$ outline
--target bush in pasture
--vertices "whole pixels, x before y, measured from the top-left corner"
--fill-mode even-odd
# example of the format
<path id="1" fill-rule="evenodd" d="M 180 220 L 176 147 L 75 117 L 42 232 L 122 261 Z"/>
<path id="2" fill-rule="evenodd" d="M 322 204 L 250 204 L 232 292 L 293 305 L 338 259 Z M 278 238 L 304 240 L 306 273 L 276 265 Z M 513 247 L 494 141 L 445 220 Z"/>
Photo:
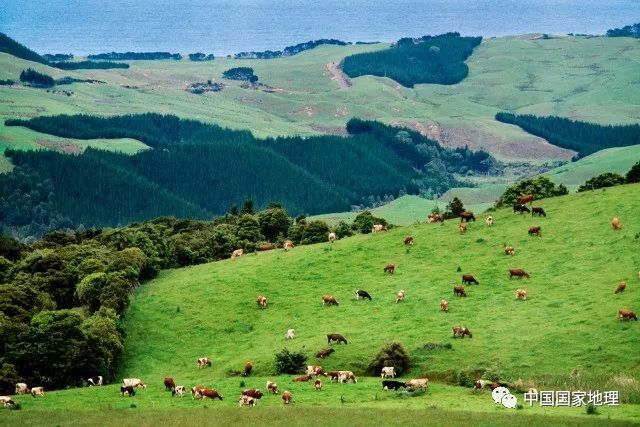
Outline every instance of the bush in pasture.
<path id="1" fill-rule="evenodd" d="M 600 414 L 597 407 L 592 403 L 588 403 L 585 407 L 585 411 L 587 415 L 598 415 Z"/>
<path id="2" fill-rule="evenodd" d="M 254 216 L 247 214 L 242 214 L 238 220 L 237 225 L 237 233 L 236 235 L 239 241 L 245 240 L 246 241 L 255 243 L 264 240 L 264 238 L 260 231 L 260 225 L 258 221 Z"/>
<path id="3" fill-rule="evenodd" d="M 223 76 L 225 79 L 234 80 L 247 81 L 251 83 L 254 83 L 258 81 L 258 76 L 255 75 L 253 68 L 247 67 L 236 67 L 230 69 L 223 72 Z"/>
<path id="4" fill-rule="evenodd" d="M 28 70 L 23 70 L 20 75 L 19 79 L 25 84 L 37 87 L 54 87 L 55 83 L 54 79 L 50 76 L 38 72 L 30 68 L 26 69 Z"/>
<path id="5" fill-rule="evenodd" d="M 350 226 L 345 222 L 344 221 L 340 221 L 336 227 L 334 232 L 335 232 L 338 239 L 341 239 L 346 237 L 350 237 L 353 233 Z"/>
<path id="6" fill-rule="evenodd" d="M 496 207 L 513 206 L 521 195 L 526 194 L 532 194 L 536 200 L 544 198 L 560 196 L 568 194 L 567 188 L 562 184 L 556 186 L 549 178 L 542 176 L 535 178 L 521 181 L 516 184 L 509 187 L 498 200 L 496 203 Z"/>
<path id="7" fill-rule="evenodd" d="M 352 229 L 358 231 L 363 234 L 371 233 L 374 224 L 381 224 L 384 226 L 388 225 L 387 221 L 383 218 L 376 217 L 369 211 L 364 211 L 356 216 L 352 225 Z"/>
<path id="8" fill-rule="evenodd" d="M 367 369 L 370 374 L 375 375 L 379 375 L 383 367 L 388 366 L 394 367 L 396 374 L 401 375 L 407 371 L 411 366 L 411 359 L 407 352 L 401 344 L 397 342 L 392 342 L 384 345 L 371 362 Z"/>
<path id="9" fill-rule="evenodd" d="M 327 224 L 322 221 L 314 220 L 307 223 L 302 234 L 301 244 L 308 244 L 319 243 L 327 241 L 328 236 L 329 232 L 329 228 Z"/>
<path id="10" fill-rule="evenodd" d="M 297 374 L 302 372 L 305 370 L 307 363 L 307 357 L 301 352 L 292 352 L 285 348 L 284 347 L 281 351 L 275 354 L 275 375 L 286 374 Z"/>
<path id="11" fill-rule="evenodd" d="M 627 182 L 626 178 L 616 173 L 607 172 L 591 178 L 587 180 L 584 184 L 579 187 L 577 191 L 581 192 L 619 185 L 625 184 Z"/>
<path id="12" fill-rule="evenodd" d="M 288 230 L 292 223 L 292 222 L 285 210 L 281 208 L 273 207 L 275 208 L 269 208 L 258 213 L 257 217 L 262 235 L 270 242 L 276 241 L 279 235 L 286 236 Z"/>
<path id="13" fill-rule="evenodd" d="M 462 212 L 466 211 L 465 210 L 463 203 L 458 197 L 454 197 L 449 203 L 446 207 L 444 217 L 448 219 L 454 218 L 458 218 Z"/>
<path id="14" fill-rule="evenodd" d="M 640 161 L 633 165 L 632 168 L 627 172 L 626 177 L 626 179 L 627 183 L 639 183 L 640 181 Z"/>

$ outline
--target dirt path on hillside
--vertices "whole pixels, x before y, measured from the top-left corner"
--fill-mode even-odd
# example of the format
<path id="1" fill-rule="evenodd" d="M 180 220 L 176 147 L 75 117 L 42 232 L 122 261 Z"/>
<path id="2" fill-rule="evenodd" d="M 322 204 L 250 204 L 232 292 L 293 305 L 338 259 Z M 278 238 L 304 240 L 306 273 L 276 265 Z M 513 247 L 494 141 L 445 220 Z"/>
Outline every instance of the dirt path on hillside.
<path id="1" fill-rule="evenodd" d="M 343 72 L 335 62 L 331 62 L 326 65 L 326 70 L 329 72 L 331 80 L 332 80 L 337 84 L 340 89 L 345 89 L 351 86 L 351 82 L 347 75 Z"/>

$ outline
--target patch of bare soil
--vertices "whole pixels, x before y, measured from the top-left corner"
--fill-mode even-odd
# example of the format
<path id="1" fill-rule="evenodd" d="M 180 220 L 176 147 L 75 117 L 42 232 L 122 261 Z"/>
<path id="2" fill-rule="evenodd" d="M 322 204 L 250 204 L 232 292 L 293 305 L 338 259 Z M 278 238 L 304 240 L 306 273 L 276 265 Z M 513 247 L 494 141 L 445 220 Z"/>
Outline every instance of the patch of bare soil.
<path id="1" fill-rule="evenodd" d="M 338 135 L 342 136 L 347 134 L 346 129 L 342 127 L 330 127 L 318 125 L 316 125 L 315 124 L 310 126 L 311 129 L 318 132 L 331 135 Z"/>
<path id="2" fill-rule="evenodd" d="M 56 151 L 62 152 L 66 154 L 79 154 L 83 151 L 82 147 L 69 142 L 61 142 L 43 139 L 35 139 L 34 143 L 42 147 Z"/>
<path id="3" fill-rule="evenodd" d="M 317 112 L 317 108 L 310 106 L 306 106 L 302 108 L 294 111 L 290 113 L 291 115 L 298 116 L 303 116 L 310 117 L 314 116 Z"/>
<path id="4" fill-rule="evenodd" d="M 349 78 L 339 67 L 339 65 L 334 62 L 329 62 L 325 67 L 329 74 L 331 79 L 337 84 L 340 89 L 345 89 L 351 86 L 352 84 Z"/>

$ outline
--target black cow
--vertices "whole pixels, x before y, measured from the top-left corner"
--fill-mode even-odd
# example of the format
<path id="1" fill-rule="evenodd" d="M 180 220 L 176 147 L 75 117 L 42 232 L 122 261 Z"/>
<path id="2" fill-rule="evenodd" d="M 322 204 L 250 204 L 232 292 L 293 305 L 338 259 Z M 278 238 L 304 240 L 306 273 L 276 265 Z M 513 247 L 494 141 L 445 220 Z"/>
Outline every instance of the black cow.
<path id="1" fill-rule="evenodd" d="M 126 392 L 129 397 L 135 396 L 135 390 L 133 386 L 121 386 L 120 389 L 122 396 L 124 396 Z"/>
<path id="2" fill-rule="evenodd" d="M 388 390 L 390 389 L 397 390 L 401 388 L 406 388 L 406 384 L 405 383 L 401 381 L 391 380 L 383 380 L 382 382 L 383 390 Z"/>
<path id="3" fill-rule="evenodd" d="M 371 301 L 372 299 L 370 295 L 367 291 L 361 290 L 357 290 L 355 294 L 356 295 L 356 299 L 362 298 L 363 299 L 368 299 Z"/>
<path id="4" fill-rule="evenodd" d="M 547 216 L 543 208 L 541 207 L 532 207 L 531 213 L 532 215 L 537 214 L 537 215 L 546 217 Z"/>

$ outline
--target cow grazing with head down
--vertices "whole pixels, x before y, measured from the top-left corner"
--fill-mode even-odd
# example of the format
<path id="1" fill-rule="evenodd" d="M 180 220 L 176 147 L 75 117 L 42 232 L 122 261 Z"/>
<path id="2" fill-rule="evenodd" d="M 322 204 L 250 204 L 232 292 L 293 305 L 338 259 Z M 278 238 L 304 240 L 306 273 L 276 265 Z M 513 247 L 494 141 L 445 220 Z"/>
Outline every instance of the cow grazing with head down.
<path id="1" fill-rule="evenodd" d="M 276 249 L 276 245 L 272 243 L 264 243 L 259 246 L 259 250 L 262 251 L 266 251 Z"/>
<path id="2" fill-rule="evenodd" d="M 184 397 L 185 387 L 184 385 L 179 385 L 177 386 L 171 390 L 172 392 L 172 397 L 176 395 L 177 395 L 180 397 Z"/>
<path id="3" fill-rule="evenodd" d="M 289 251 L 294 248 L 294 245 L 292 241 L 291 240 L 287 240 L 283 243 L 283 247 L 285 251 Z"/>
<path id="4" fill-rule="evenodd" d="M 339 373 L 339 371 L 329 371 L 327 374 L 330 380 L 330 382 L 333 382 L 334 380 L 338 381 Z"/>
<path id="5" fill-rule="evenodd" d="M 529 213 L 531 212 L 529 208 L 525 207 L 527 206 L 523 204 L 516 204 L 515 206 L 514 204 L 513 211 L 514 213 L 519 212 L 522 214 L 523 212 Z"/>
<path id="6" fill-rule="evenodd" d="M 135 388 L 132 386 L 121 386 L 120 389 L 120 391 L 123 397 L 124 397 L 125 394 L 130 397 L 136 396 L 135 395 Z"/>
<path id="7" fill-rule="evenodd" d="M 526 301 L 527 299 L 527 291 L 523 289 L 517 289 L 516 292 L 516 298 L 519 300 Z"/>
<path id="8" fill-rule="evenodd" d="M 504 251 L 506 256 L 507 255 L 511 255 L 511 256 L 515 255 L 515 250 L 513 246 L 505 246 Z"/>
<path id="9" fill-rule="evenodd" d="M 328 348 L 330 349 L 323 349 L 316 353 L 315 358 L 322 359 L 323 359 L 329 356 L 335 351 L 333 348 Z"/>
<path id="10" fill-rule="evenodd" d="M 620 230 L 622 227 L 620 220 L 616 217 L 614 217 L 611 222 L 611 223 L 613 230 Z"/>
<path id="11" fill-rule="evenodd" d="M 532 216 L 537 215 L 546 217 L 547 216 L 546 213 L 542 207 L 532 207 L 531 212 Z"/>
<path id="12" fill-rule="evenodd" d="M 370 295 L 367 291 L 363 290 L 357 290 L 355 293 L 356 300 L 360 299 L 360 298 L 364 299 L 362 300 L 367 299 L 371 301 L 372 299 Z"/>
<path id="13" fill-rule="evenodd" d="M 332 306 L 330 305 L 334 305 L 338 306 L 339 304 L 335 297 L 331 295 L 323 295 L 321 299 L 322 299 L 322 304 L 323 306 L 327 305 Z"/>
<path id="14" fill-rule="evenodd" d="M 44 389 L 44 387 L 40 386 L 38 387 L 33 387 L 30 392 L 32 396 L 33 397 L 35 398 L 37 396 L 43 396 L 43 398 L 45 394 Z"/>
<path id="15" fill-rule="evenodd" d="M 331 344 L 331 342 L 337 342 L 338 344 L 344 342 L 342 343 L 347 344 L 347 340 L 341 334 L 333 333 L 331 334 L 327 334 L 328 344 Z"/>
<path id="16" fill-rule="evenodd" d="M 191 388 L 191 391 L 192 399 L 199 398 L 200 396 L 200 392 L 206 388 L 207 387 L 205 387 L 201 385 L 196 385 Z"/>
<path id="17" fill-rule="evenodd" d="M 375 224 L 372 229 L 372 233 L 375 233 L 383 231 L 387 231 L 387 229 L 384 225 L 380 224 Z"/>
<path id="18" fill-rule="evenodd" d="M 207 366 L 210 367 L 212 366 L 212 361 L 207 357 L 201 357 L 197 359 L 197 368 L 200 369 L 201 369 Z"/>
<path id="19" fill-rule="evenodd" d="M 474 390 L 480 390 L 484 388 L 490 384 L 491 382 L 491 381 L 479 379 L 474 382 Z"/>
<path id="20" fill-rule="evenodd" d="M 29 394 L 30 392 L 29 388 L 28 388 L 26 383 L 16 383 L 15 388 L 15 393 L 13 394 L 20 395 L 25 394 Z"/>
<path id="21" fill-rule="evenodd" d="M 396 301 L 396 303 L 400 303 L 399 302 L 404 300 L 406 296 L 406 294 L 404 290 L 400 290 L 397 294 Z"/>
<path id="22" fill-rule="evenodd" d="M 619 309 L 618 314 L 619 320 L 632 320 L 632 319 L 637 321 L 638 319 L 637 315 L 632 311 L 628 309 Z"/>
<path id="23" fill-rule="evenodd" d="M 322 381 L 320 379 L 316 379 L 314 383 L 314 387 L 317 391 L 321 391 L 322 389 Z"/>
<path id="24" fill-rule="evenodd" d="M 240 399 L 239 400 L 239 406 L 256 406 L 257 402 L 258 401 L 254 398 L 250 396 L 245 395 L 241 395 Z"/>
<path id="25" fill-rule="evenodd" d="M 462 276 L 462 284 L 479 284 L 479 283 L 474 277 L 474 276 L 467 274 L 466 274 Z"/>
<path id="26" fill-rule="evenodd" d="M 444 221 L 444 216 L 439 214 L 438 214 L 433 213 L 428 216 L 428 223 L 432 223 L 439 222 L 443 223 Z"/>
<path id="27" fill-rule="evenodd" d="M 528 229 L 528 234 L 531 236 L 535 235 L 539 237 L 541 237 L 541 227 L 539 226 L 533 226 Z"/>
<path id="28" fill-rule="evenodd" d="M 3 406 L 7 407 L 16 405 L 15 404 L 15 402 L 8 396 L 0 396 L 0 402 Z"/>
<path id="29" fill-rule="evenodd" d="M 282 399 L 284 404 L 286 405 L 291 403 L 292 397 L 291 393 L 288 391 L 284 391 L 282 395 Z"/>
<path id="30" fill-rule="evenodd" d="M 454 326 L 453 328 L 452 326 L 453 334 L 453 338 L 459 337 L 463 338 L 467 336 L 472 339 L 472 334 L 468 328 L 464 326 Z"/>
<path id="31" fill-rule="evenodd" d="M 518 277 L 516 278 L 520 279 L 523 277 L 529 278 L 530 277 L 528 273 L 523 270 L 523 269 L 516 268 L 514 269 L 509 269 L 509 278 L 511 279 L 514 277 Z"/>
<path id="32" fill-rule="evenodd" d="M 199 391 L 200 400 L 204 400 L 206 398 L 214 400 L 215 399 L 223 400 L 223 397 L 217 390 L 208 388 L 204 388 Z"/>
<path id="33" fill-rule="evenodd" d="M 243 374 L 242 375 L 246 377 L 251 375 L 253 367 L 253 366 L 251 362 L 246 362 L 244 368 Z"/>
<path id="34" fill-rule="evenodd" d="M 382 383 L 382 387 L 383 391 L 389 390 L 393 390 L 396 391 L 401 388 L 406 388 L 406 386 L 405 382 L 393 380 L 383 380 Z"/>
<path id="35" fill-rule="evenodd" d="M 294 382 L 305 382 L 309 381 L 312 377 L 309 375 L 302 375 L 304 376 L 300 376 L 293 379 Z"/>
<path id="36" fill-rule="evenodd" d="M 330 243 L 334 243 L 337 238 L 336 233 L 332 232 L 328 234 L 328 240 Z"/>
<path id="37" fill-rule="evenodd" d="M 444 299 L 441 299 L 440 302 L 440 307 L 441 311 L 448 312 L 449 308 L 448 307 L 448 301 Z"/>
<path id="38" fill-rule="evenodd" d="M 614 293 L 616 294 L 624 292 L 624 291 L 626 288 L 626 282 L 623 281 L 619 283 L 615 292 Z"/>
<path id="39" fill-rule="evenodd" d="M 405 384 L 409 389 L 413 390 L 418 389 L 418 388 L 423 390 L 426 391 L 428 387 L 428 379 L 426 378 L 422 378 L 420 379 L 413 379 L 405 382 Z"/>
<path id="40" fill-rule="evenodd" d="M 102 386 L 103 384 L 103 378 L 102 376 L 98 376 L 94 379 L 95 378 L 88 378 L 87 380 L 88 385 L 89 383 L 89 387 L 94 386 Z"/>
<path id="41" fill-rule="evenodd" d="M 267 300 L 265 296 L 260 295 L 257 299 L 257 304 L 260 309 L 266 309 L 267 307 Z"/>
<path id="42" fill-rule="evenodd" d="M 414 238 L 411 236 L 406 236 L 404 240 L 404 244 L 407 245 L 413 245 L 414 243 Z"/>
<path id="43" fill-rule="evenodd" d="M 395 376 L 395 371 L 393 366 L 386 366 L 381 369 L 381 379 L 390 378 L 394 378 Z"/>
<path id="44" fill-rule="evenodd" d="M 395 270 L 395 265 L 392 263 L 388 263 L 386 267 L 385 267 L 383 271 L 389 273 L 389 274 L 393 274 Z"/>
<path id="45" fill-rule="evenodd" d="M 285 339 L 294 339 L 295 337 L 295 330 L 293 329 L 288 329 L 285 335 Z"/>
<path id="46" fill-rule="evenodd" d="M 487 225 L 487 226 L 491 227 L 493 225 L 494 221 L 492 216 L 491 215 L 487 217 L 486 216 L 485 222 Z"/>
<path id="47" fill-rule="evenodd" d="M 307 367 L 306 374 L 310 376 L 315 376 L 317 377 L 321 375 L 327 376 L 327 374 L 321 366 L 317 365 L 307 365 Z"/>
<path id="48" fill-rule="evenodd" d="M 233 259 L 239 257 L 243 255 L 243 249 L 237 249 L 233 251 L 231 257 Z"/>
<path id="49" fill-rule="evenodd" d="M 453 289 L 453 294 L 456 296 L 463 297 L 467 297 L 467 295 L 465 290 L 463 286 L 461 286 L 455 285 Z"/>
<path id="50" fill-rule="evenodd" d="M 123 386 L 129 386 L 146 389 L 146 386 L 141 379 L 137 378 L 127 378 L 123 379 Z"/>
<path id="51" fill-rule="evenodd" d="M 476 221 L 476 219 L 473 212 L 469 211 L 465 211 L 460 214 L 461 223 L 463 221 L 469 222 L 470 221 Z"/>
<path id="52" fill-rule="evenodd" d="M 352 383 L 357 383 L 357 380 L 355 376 L 352 371 L 338 371 L 338 382 L 340 383 L 344 383 L 350 381 L 354 382 Z"/>
<path id="53" fill-rule="evenodd" d="M 242 395 L 253 397 L 255 399 L 260 399 L 263 395 L 262 391 L 254 388 L 255 389 L 246 389 L 242 391 Z"/>
<path id="54" fill-rule="evenodd" d="M 458 226 L 460 233 L 461 234 L 462 234 L 466 233 L 467 229 L 468 228 L 466 223 L 462 223 L 461 221 Z"/>
<path id="55" fill-rule="evenodd" d="M 170 377 L 165 377 L 164 379 L 165 391 L 175 389 L 176 385 L 174 380 Z"/>
<path id="56" fill-rule="evenodd" d="M 266 389 L 268 393 L 271 393 L 275 395 L 278 394 L 278 387 L 277 383 L 271 382 L 272 381 L 267 381 L 266 384 Z"/>

